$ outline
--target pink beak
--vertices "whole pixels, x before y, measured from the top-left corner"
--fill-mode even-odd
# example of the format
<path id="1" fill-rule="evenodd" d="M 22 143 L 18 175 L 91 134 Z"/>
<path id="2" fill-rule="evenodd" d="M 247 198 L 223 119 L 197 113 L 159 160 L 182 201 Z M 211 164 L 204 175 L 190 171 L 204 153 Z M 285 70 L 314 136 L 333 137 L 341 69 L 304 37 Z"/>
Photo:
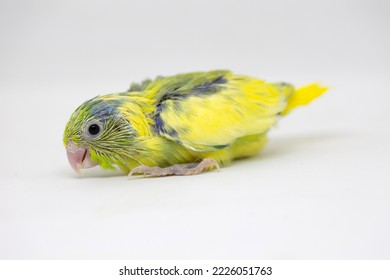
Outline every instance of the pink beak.
<path id="1" fill-rule="evenodd" d="M 97 165 L 97 163 L 91 160 L 91 157 L 89 152 L 86 148 L 81 146 L 79 147 L 75 145 L 72 141 L 69 141 L 66 147 L 68 160 L 72 168 L 76 173 L 80 173 L 81 169 L 93 167 Z"/>

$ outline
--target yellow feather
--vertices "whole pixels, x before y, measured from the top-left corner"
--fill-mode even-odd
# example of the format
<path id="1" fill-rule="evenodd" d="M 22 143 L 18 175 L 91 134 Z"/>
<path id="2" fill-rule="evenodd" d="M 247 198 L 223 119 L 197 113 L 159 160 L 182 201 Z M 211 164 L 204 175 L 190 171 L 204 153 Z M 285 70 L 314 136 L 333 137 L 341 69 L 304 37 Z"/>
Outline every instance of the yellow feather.
<path id="1" fill-rule="evenodd" d="M 168 126 L 174 128 L 179 134 L 181 143 L 187 147 L 196 151 L 208 150 L 212 146 L 230 145 L 239 138 L 249 135 L 261 134 L 270 128 L 277 120 L 277 114 L 285 107 L 285 96 L 277 92 L 277 87 L 259 80 L 242 76 L 234 76 L 230 81 L 226 89 L 209 96 L 192 96 L 180 102 L 180 109 L 173 100 L 166 101 L 165 110 L 160 114 Z M 174 140 L 170 135 L 165 136 Z"/>
<path id="2" fill-rule="evenodd" d="M 329 89 L 327 88 L 314 83 L 300 88 L 293 93 L 291 97 L 287 99 L 287 105 L 283 111 L 282 114 L 283 116 L 287 114 L 294 109 L 299 106 L 303 106 L 308 104 L 313 100 L 321 95 Z"/>

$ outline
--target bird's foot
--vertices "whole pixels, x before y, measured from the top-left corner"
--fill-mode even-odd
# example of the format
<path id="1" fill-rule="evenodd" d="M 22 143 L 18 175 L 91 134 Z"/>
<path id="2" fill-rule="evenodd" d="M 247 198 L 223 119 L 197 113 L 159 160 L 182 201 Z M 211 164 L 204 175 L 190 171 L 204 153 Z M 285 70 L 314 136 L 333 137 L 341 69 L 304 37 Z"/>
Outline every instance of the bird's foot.
<path id="1" fill-rule="evenodd" d="M 142 174 L 145 176 L 147 175 L 153 177 L 157 177 L 171 175 L 180 175 L 182 176 L 195 175 L 203 172 L 214 167 L 218 170 L 220 169 L 219 164 L 213 158 L 207 158 L 198 163 L 180 164 L 176 164 L 169 167 L 164 168 L 156 167 L 151 167 L 143 165 L 133 168 L 128 175 L 129 179 L 133 174 L 138 173 Z"/>

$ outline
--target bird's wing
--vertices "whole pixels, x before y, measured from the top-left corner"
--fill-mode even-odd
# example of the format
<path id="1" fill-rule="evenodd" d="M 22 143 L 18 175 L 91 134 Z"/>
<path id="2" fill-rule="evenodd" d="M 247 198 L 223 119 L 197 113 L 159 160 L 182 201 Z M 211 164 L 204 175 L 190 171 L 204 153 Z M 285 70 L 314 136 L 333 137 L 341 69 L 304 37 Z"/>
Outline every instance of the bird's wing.
<path id="1" fill-rule="evenodd" d="M 213 72 L 184 74 L 165 78 L 158 78 L 147 86 L 148 94 L 153 94 L 156 101 L 156 108 L 152 116 L 156 133 L 195 151 L 211 151 L 227 147 L 237 139 L 247 135 L 252 135 L 262 133 L 269 129 L 277 120 L 285 105 L 286 96 L 290 93 L 283 84 L 269 84 L 257 79 L 235 75 L 228 71 L 211 71 Z"/>

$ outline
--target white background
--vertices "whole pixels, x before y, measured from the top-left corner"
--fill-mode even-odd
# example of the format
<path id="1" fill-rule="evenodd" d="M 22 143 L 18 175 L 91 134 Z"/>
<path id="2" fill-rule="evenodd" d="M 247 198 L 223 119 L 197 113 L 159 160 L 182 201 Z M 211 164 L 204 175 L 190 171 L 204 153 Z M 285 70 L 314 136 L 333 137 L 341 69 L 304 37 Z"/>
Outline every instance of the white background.
<path id="1" fill-rule="evenodd" d="M 390 124 L 390 38 L 389 1 L 173 1 L 8 1 L 0 0 L 0 128 L 0 259 L 204 259 L 375 259 L 390 258 Z M 147 77 L 220 68 L 273 81 L 285 81 L 300 85 L 318 80 L 332 87 L 331 91 L 307 107 L 296 111 L 281 121 L 271 133 L 269 145 L 257 157 L 239 161 L 220 171 L 189 177 L 141 178 L 129 180 L 124 176 L 98 170 L 89 170 L 80 178 L 69 167 L 62 141 L 62 132 L 71 112 L 82 102 L 98 94 L 125 91 L 130 83 Z"/>

